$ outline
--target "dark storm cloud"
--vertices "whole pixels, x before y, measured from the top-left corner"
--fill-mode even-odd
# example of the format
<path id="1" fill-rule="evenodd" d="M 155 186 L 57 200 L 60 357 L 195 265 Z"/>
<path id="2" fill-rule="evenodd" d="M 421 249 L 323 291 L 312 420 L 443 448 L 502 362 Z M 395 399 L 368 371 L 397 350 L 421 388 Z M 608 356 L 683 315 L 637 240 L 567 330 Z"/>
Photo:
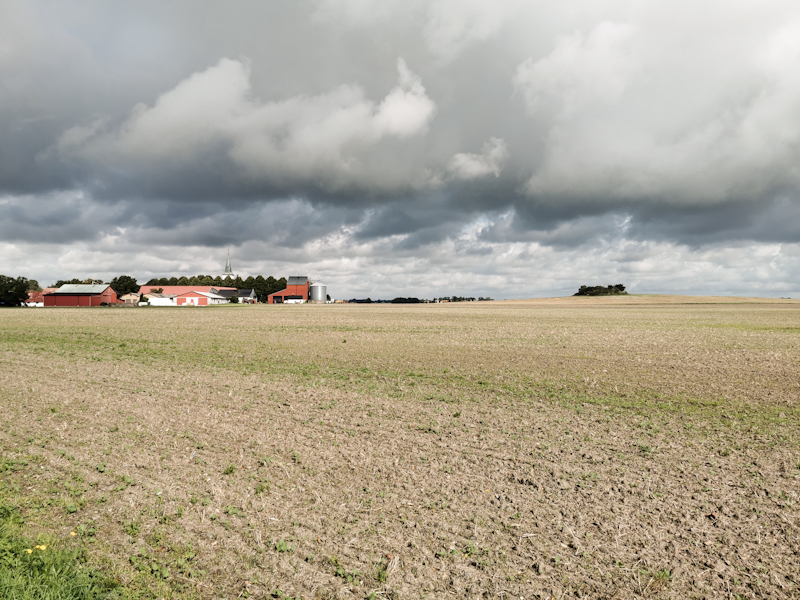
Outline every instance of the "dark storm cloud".
<path id="1" fill-rule="evenodd" d="M 413 255 L 438 262 L 438 252 L 488 261 L 488 269 L 514 269 L 511 260 L 541 260 L 537 247 L 564 253 L 580 248 L 601 257 L 610 243 L 666 244 L 700 249 L 728 244 L 799 243 L 800 223 L 800 10 L 794 2 L 680 4 L 579 1 L 563 6 L 532 2 L 318 0 L 304 3 L 138 3 L 134 4 L 5 2 L 0 16 L 0 243 L 18 243 L 43 237 L 60 244 L 94 244 L 103 239 L 158 246 L 244 247 L 248 243 L 303 253 L 316 244 L 344 257 L 374 256 L 388 264 Z"/>

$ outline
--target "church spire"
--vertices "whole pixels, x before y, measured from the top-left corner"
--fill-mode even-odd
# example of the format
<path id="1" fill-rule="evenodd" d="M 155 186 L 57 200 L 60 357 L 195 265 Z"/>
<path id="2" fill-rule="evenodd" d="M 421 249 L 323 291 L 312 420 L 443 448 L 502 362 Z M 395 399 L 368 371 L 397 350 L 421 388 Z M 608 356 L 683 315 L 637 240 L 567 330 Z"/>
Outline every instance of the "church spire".
<path id="1" fill-rule="evenodd" d="M 223 274 L 223 277 L 234 277 L 234 274 L 232 270 L 230 256 L 230 252 L 228 251 L 227 259 L 226 264 L 225 270 Z"/>

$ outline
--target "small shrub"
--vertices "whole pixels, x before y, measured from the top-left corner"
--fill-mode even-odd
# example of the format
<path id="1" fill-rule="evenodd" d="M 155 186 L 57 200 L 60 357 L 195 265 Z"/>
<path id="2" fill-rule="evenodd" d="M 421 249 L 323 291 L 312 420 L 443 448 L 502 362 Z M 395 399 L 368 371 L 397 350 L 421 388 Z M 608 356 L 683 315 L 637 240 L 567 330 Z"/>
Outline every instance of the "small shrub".
<path id="1" fill-rule="evenodd" d="M 138 536 L 140 529 L 140 523 L 132 521 L 123 526 L 123 531 L 132 537 Z"/>

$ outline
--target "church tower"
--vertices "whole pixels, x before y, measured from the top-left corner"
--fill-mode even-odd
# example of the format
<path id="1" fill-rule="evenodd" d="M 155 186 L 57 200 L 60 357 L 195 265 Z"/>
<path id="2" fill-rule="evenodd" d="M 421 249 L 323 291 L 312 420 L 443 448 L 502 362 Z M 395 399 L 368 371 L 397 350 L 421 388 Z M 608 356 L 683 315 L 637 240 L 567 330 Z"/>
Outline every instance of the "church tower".
<path id="1" fill-rule="evenodd" d="M 230 256 L 230 252 L 228 251 L 227 259 L 226 264 L 225 270 L 221 277 L 225 278 L 228 277 L 235 278 L 235 276 L 232 270 Z"/>

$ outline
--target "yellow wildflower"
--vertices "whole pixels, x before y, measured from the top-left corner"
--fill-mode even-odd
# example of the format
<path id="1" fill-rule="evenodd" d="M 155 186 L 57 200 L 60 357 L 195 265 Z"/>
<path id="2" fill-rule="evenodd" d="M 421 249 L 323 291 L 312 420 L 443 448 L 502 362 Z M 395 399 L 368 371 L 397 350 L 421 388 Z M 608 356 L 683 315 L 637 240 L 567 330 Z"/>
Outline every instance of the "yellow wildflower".
<path id="1" fill-rule="evenodd" d="M 75 535 L 76 537 L 76 534 L 73 530 L 72 532 L 71 530 L 70 535 L 74 537 Z"/>
<path id="2" fill-rule="evenodd" d="M 45 545 L 41 545 L 40 548 L 42 551 L 46 550 L 47 546 Z"/>
<path id="3" fill-rule="evenodd" d="M 30 554 L 32 553 L 32 549 L 26 549 L 26 552 Z"/>

